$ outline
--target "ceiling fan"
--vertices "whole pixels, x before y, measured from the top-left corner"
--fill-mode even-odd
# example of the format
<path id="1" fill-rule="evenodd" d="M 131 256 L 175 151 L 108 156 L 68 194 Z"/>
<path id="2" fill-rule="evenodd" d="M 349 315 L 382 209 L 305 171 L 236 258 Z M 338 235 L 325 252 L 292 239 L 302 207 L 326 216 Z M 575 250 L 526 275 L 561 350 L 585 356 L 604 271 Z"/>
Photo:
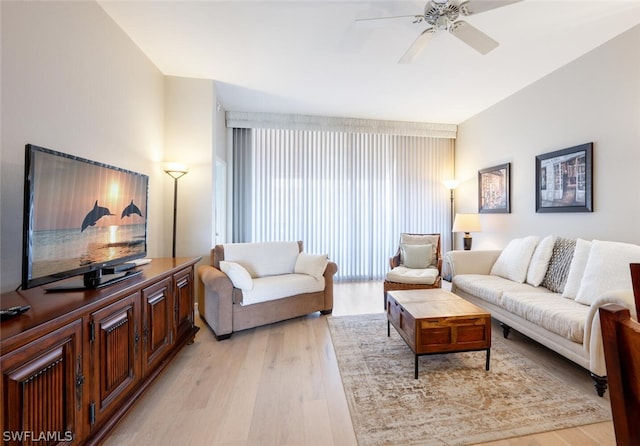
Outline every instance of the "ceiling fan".
<path id="1" fill-rule="evenodd" d="M 420 23 L 424 22 L 430 26 L 419 35 L 400 59 L 398 63 L 410 63 L 424 48 L 433 36 L 440 30 L 446 30 L 483 55 L 498 47 L 499 43 L 486 34 L 463 20 L 458 20 L 459 15 L 469 16 L 512 4 L 523 0 L 430 0 L 425 4 L 424 13 L 413 15 L 360 19 L 356 22 L 404 18 L 411 17 L 414 23 Z"/>

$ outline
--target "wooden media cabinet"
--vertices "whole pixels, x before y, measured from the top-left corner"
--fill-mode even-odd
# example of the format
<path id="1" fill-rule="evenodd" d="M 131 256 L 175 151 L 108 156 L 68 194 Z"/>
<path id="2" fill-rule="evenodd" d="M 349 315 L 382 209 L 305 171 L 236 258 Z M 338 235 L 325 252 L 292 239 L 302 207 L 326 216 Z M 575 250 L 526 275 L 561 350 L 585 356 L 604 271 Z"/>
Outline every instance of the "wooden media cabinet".
<path id="1" fill-rule="evenodd" d="M 185 345 L 193 342 L 198 328 L 194 323 L 194 266 L 200 258 L 161 258 L 139 267 L 142 273 L 115 284 L 99 289 L 49 293 L 40 287 L 2 294 L 1 301 L 2 308 L 29 304 L 32 309 L 0 324 L 0 368 L 2 373 L 0 419 L 3 444 L 66 444 L 71 445 L 99 443 L 126 413 L 136 400 Z"/>

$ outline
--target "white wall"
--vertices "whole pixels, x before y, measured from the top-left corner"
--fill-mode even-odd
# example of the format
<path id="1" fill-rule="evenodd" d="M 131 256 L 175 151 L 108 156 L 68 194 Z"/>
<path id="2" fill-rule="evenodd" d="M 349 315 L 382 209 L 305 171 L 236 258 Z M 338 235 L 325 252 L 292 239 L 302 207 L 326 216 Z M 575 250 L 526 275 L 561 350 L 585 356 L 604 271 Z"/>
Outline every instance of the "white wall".
<path id="1" fill-rule="evenodd" d="M 216 110 L 216 98 L 214 82 L 209 80 L 182 78 L 168 76 L 165 80 L 165 123 L 165 157 L 167 161 L 181 162 L 189 166 L 189 173 L 178 180 L 176 256 L 201 256 L 208 262 L 211 247 L 214 246 L 214 230 L 213 189 L 215 158 Z M 164 244 L 166 256 L 171 256 L 173 213 L 173 180 L 166 174 L 165 183 L 166 210 L 164 224 L 167 229 Z"/>
<path id="2" fill-rule="evenodd" d="M 555 234 L 561 236 L 623 241 L 640 244 L 640 155 L 640 25 L 636 27 L 461 124 L 456 143 L 456 177 L 465 181 L 456 192 L 457 212 L 478 212 L 477 170 L 511 162 L 511 214 L 481 214 L 482 233 L 473 234 L 473 249 L 503 247 L 510 239 L 518 236 Z M 535 213 L 535 156 L 587 142 L 594 142 L 593 213 Z M 462 242 L 459 233 L 456 248 L 461 249 Z"/>
<path id="3" fill-rule="evenodd" d="M 1 111 L 1 204 L 0 212 L 1 240 L 0 288 L 2 292 L 14 289 L 19 285 L 21 274 L 21 257 L 24 144 L 31 143 L 150 175 L 149 214 L 149 255 L 156 256 L 171 253 L 163 245 L 165 202 L 160 192 L 167 181 L 161 167 L 164 142 L 164 77 L 159 71 L 95 2 L 15 2 L 1 1 L 0 5 L 2 50 Z"/>

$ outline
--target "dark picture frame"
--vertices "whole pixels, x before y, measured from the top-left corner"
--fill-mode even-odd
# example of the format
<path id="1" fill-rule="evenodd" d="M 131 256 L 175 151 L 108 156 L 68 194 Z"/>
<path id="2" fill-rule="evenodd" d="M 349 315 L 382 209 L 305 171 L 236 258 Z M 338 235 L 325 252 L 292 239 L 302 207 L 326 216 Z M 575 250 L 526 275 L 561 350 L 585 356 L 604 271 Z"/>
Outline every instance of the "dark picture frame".
<path id="1" fill-rule="evenodd" d="M 511 213 L 510 198 L 510 178 L 511 162 L 483 169 L 478 171 L 478 209 L 479 213 Z"/>
<path id="2" fill-rule="evenodd" d="M 593 142 L 576 146 L 536 156 L 536 212 L 541 213 L 574 212 L 593 212 Z"/>

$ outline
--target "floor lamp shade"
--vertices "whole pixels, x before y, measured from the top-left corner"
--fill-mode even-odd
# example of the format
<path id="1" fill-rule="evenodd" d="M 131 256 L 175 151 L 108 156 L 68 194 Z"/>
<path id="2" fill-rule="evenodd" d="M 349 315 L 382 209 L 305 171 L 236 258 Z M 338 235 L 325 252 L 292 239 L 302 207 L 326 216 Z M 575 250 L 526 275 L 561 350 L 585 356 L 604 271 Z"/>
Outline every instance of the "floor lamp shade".
<path id="1" fill-rule="evenodd" d="M 464 250 L 470 250 L 472 243 L 472 238 L 470 235 L 471 232 L 480 232 L 481 230 L 479 214 L 456 214 L 453 226 L 452 232 L 464 232 L 464 238 L 463 240 L 464 244 Z"/>

